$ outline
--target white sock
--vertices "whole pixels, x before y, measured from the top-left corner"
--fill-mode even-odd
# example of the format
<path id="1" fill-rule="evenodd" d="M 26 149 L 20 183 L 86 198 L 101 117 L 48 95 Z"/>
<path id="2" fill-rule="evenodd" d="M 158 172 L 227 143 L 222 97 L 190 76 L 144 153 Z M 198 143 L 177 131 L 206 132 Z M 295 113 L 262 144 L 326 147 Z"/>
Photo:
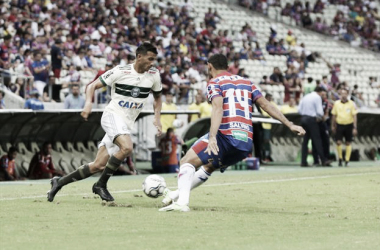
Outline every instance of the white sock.
<path id="1" fill-rule="evenodd" d="M 179 197 L 177 203 L 180 205 L 188 205 L 189 201 L 191 187 L 193 178 L 195 171 L 195 167 L 188 163 L 186 163 L 180 166 L 180 170 L 178 176 L 178 183 Z"/>
<path id="2" fill-rule="evenodd" d="M 191 186 L 191 190 L 201 185 L 206 182 L 211 175 L 211 174 L 206 171 L 203 166 L 202 167 L 197 170 L 199 171 L 196 171 L 193 177 L 192 183 Z M 169 195 L 170 198 L 175 201 L 179 196 L 179 191 L 178 189 L 170 192 Z"/>

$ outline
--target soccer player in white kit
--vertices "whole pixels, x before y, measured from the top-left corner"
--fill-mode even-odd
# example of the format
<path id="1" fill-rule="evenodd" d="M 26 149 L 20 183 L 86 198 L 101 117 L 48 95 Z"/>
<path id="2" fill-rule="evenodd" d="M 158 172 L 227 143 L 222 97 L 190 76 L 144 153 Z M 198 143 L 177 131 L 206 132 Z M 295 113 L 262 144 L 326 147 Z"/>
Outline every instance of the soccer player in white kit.
<path id="1" fill-rule="evenodd" d="M 160 115 L 162 104 L 161 96 L 162 86 L 159 71 L 152 66 L 156 60 L 157 54 L 156 48 L 151 43 L 144 43 L 136 49 L 136 62 L 125 66 L 117 66 L 101 75 L 99 78 L 87 86 L 86 93 L 86 103 L 81 115 L 86 121 L 91 112 L 92 106 L 92 98 L 96 89 L 106 86 L 111 86 L 111 102 L 106 106 L 101 119 L 101 124 L 103 129 L 106 133 L 98 147 L 98 152 L 96 158 L 93 162 L 80 166 L 78 169 L 63 177 L 54 177 L 51 181 L 51 189 L 48 193 L 48 201 L 52 202 L 56 194 L 63 186 L 75 181 L 84 179 L 99 171 L 103 171 L 98 181 L 94 184 L 92 189 L 94 193 L 99 195 L 103 201 L 113 201 L 114 199 L 107 189 L 107 183 L 109 179 L 118 168 L 123 160 L 132 153 L 133 145 L 130 135 L 132 129 L 135 121 L 145 104 L 151 90 L 154 96 L 154 124 L 160 135 L 161 131 Z"/>

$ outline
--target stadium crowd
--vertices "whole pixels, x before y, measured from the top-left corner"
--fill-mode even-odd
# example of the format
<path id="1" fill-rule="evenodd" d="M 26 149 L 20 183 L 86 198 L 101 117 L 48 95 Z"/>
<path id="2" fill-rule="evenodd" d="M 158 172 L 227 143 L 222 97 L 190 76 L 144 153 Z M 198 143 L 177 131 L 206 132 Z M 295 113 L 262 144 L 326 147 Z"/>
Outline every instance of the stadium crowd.
<path id="1" fill-rule="evenodd" d="M 351 44 L 353 46 L 359 46 L 376 52 L 380 52 L 380 37 L 375 20 L 380 20 L 380 15 L 378 11 L 376 1 L 374 0 L 368 0 L 364 1 L 360 0 L 351 1 L 347 0 L 317 0 L 313 7 L 308 0 L 307 2 L 297 0 L 288 2 L 281 10 L 281 15 L 290 17 L 294 20 L 295 24 L 322 34 L 328 35 Z M 276 0 L 253 0 L 255 1 L 240 0 L 240 5 L 253 10 L 266 14 L 271 6 L 276 7 L 281 7 L 280 1 Z M 338 6 L 338 10 L 330 25 L 328 25 L 323 15 L 325 7 L 330 4 Z M 322 16 L 316 16 L 314 21 L 309 13 L 321 14 Z"/>
<path id="2" fill-rule="evenodd" d="M 97 1 L 20 1 L 14 0 L 9 3 L 5 1 L 0 1 L 0 14 L 2 22 L 0 31 L 3 41 L 0 47 L 0 65 L 3 81 L 6 87 L 16 94 L 37 104 L 24 107 L 40 109 L 44 107 L 37 102 L 61 101 L 60 90 L 70 87 L 70 91 L 90 82 L 81 78 L 84 72 L 88 71 L 97 76 L 113 66 L 131 63 L 134 59 L 133 49 L 142 42 L 147 40 L 157 45 L 159 54 L 157 67 L 161 72 L 164 95 L 171 91 L 175 96 L 175 102 L 188 104 L 196 100 L 189 100 L 189 90 L 196 89 L 201 93 L 207 79 L 205 62 L 210 54 L 220 52 L 226 54 L 231 63 L 230 72 L 249 78 L 249 73 L 239 66 L 239 61 L 249 59 L 265 62 L 262 49 L 256 38 L 256 33 L 249 24 L 244 25 L 238 34 L 229 34 L 229 30 L 215 30 L 218 23 L 222 21 L 222 17 L 210 8 L 204 17 L 204 22 L 197 26 L 194 21 L 194 10 L 190 1 L 185 0 L 179 5 L 159 1 L 154 11 L 149 9 L 149 4 L 127 0 L 101 2 Z M 265 84 L 285 85 L 284 103 L 288 102 L 292 95 L 298 103 L 301 96 L 312 91 L 314 86 L 321 85 L 329 90 L 336 90 L 348 84 L 339 82 L 339 65 L 328 64 L 332 71 L 331 81 L 327 81 L 327 76 L 322 79 L 303 79 L 309 62 L 314 62 L 320 55 L 316 52 L 308 51 L 304 44 L 299 44 L 290 30 L 285 38 L 279 38 L 273 26 L 266 49 L 270 55 L 287 55 L 287 70 L 282 72 L 276 67 L 271 77 L 264 76 L 261 84 L 265 92 Z M 278 6 L 280 1 L 253 1 L 254 5 L 247 7 L 264 9 L 264 4 Z M 65 107 L 80 107 L 84 103 L 79 91 L 74 91 L 76 105 L 65 104 Z M 359 107 L 364 105 L 359 93 L 355 93 L 355 88 L 352 93 Z M 237 53 L 232 42 L 242 42 L 242 47 Z M 107 98 L 104 91 L 99 98 L 100 102 L 106 102 Z M 313 11 L 323 11 L 323 2 L 320 7 L 314 6 Z M 99 65 L 99 59 L 106 63 Z M 247 6 L 246 0 L 240 3 Z M 301 3 L 300 8 L 292 8 L 304 10 Z M 74 101 L 71 93 L 70 100 Z"/>

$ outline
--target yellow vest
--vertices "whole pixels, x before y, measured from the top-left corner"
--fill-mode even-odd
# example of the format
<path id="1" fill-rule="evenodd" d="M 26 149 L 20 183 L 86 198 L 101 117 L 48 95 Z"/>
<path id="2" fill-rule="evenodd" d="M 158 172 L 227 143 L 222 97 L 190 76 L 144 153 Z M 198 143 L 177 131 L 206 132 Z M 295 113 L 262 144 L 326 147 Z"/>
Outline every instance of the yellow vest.
<path id="1" fill-rule="evenodd" d="M 345 103 L 343 103 L 339 100 L 335 102 L 332 110 L 331 113 L 336 116 L 336 120 L 337 124 L 344 125 L 352 124 L 354 121 L 354 116 L 358 113 L 356 109 L 356 107 L 353 101 L 349 100 Z"/>
<path id="2" fill-rule="evenodd" d="M 207 102 L 204 102 L 200 104 L 201 108 L 200 113 L 201 111 L 200 117 L 202 118 L 207 117 L 211 117 L 212 109 L 212 105 L 210 104 L 206 101 Z"/>
<path id="3" fill-rule="evenodd" d="M 167 129 L 171 127 L 173 128 L 173 122 L 176 118 L 176 115 L 161 115 L 162 132 L 165 133 L 166 133 Z M 162 106 L 162 111 L 173 111 L 177 110 L 177 106 L 173 103 L 171 104 L 163 103 Z"/>
<path id="4" fill-rule="evenodd" d="M 188 109 L 188 110 L 193 111 L 199 111 L 201 114 L 201 108 L 202 110 L 201 103 L 197 105 L 198 104 L 194 103 L 190 105 Z M 198 119 L 199 119 L 199 118 L 198 114 L 195 114 L 191 115 L 190 123 L 191 122 L 192 122 Z"/>
<path id="5" fill-rule="evenodd" d="M 268 129 L 269 131 L 272 127 L 272 124 L 268 123 L 262 123 L 263 130 L 264 129 Z M 269 117 L 271 116 L 267 113 L 267 112 L 260 108 L 262 112 L 263 115 Z M 276 104 L 276 102 L 275 104 L 272 100 L 270 103 L 275 107 L 278 108 Z"/>
<path id="6" fill-rule="evenodd" d="M 298 113 L 298 111 L 297 107 L 291 107 L 288 105 L 283 105 L 280 110 L 283 114 L 294 113 Z"/>

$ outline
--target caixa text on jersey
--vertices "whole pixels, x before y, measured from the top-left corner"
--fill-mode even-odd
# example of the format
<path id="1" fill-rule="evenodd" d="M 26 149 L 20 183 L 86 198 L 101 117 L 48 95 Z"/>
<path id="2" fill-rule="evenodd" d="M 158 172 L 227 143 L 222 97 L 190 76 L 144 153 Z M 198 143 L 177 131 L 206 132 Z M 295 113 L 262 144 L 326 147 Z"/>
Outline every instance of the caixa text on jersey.
<path id="1" fill-rule="evenodd" d="M 118 103 L 120 107 L 134 109 L 139 109 L 143 108 L 143 103 L 128 102 L 127 100 L 127 102 L 123 101 L 119 101 Z"/>

